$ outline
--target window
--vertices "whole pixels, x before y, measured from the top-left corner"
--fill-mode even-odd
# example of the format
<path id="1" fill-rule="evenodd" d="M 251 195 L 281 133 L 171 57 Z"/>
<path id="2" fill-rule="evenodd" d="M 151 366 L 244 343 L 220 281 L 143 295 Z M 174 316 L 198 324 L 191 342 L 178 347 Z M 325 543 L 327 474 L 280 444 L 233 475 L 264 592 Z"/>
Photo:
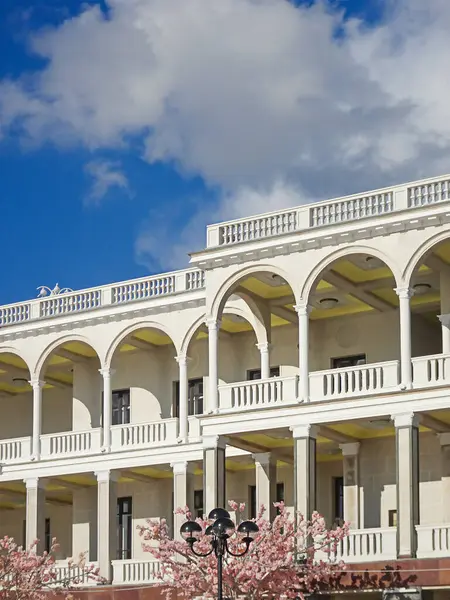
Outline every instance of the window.
<path id="1" fill-rule="evenodd" d="M 191 416 L 203 414 L 203 378 L 199 378 L 197 379 L 192 379 L 188 381 L 188 415 Z M 179 418 L 179 399 L 180 395 L 179 380 L 174 383 L 174 417 Z"/>
<path id="2" fill-rule="evenodd" d="M 331 358 L 331 366 L 333 369 L 340 368 L 346 368 L 353 367 L 366 364 L 366 354 L 361 354 L 357 355 L 343 357 Z"/>
<path id="3" fill-rule="evenodd" d="M 250 485 L 249 488 L 249 497 L 250 513 L 249 518 L 256 518 L 257 509 L 256 502 L 256 485 Z M 281 482 L 277 483 L 276 490 L 276 502 L 280 502 L 284 501 L 284 484 L 285 483 Z"/>
<path id="4" fill-rule="evenodd" d="M 253 369 L 247 371 L 247 380 L 249 381 L 261 379 L 261 369 Z M 270 377 L 279 377 L 280 375 L 280 367 L 278 366 L 276 367 L 272 367 L 270 370 Z"/>
<path id="5" fill-rule="evenodd" d="M 388 515 L 388 523 L 389 527 L 397 527 L 397 510 L 389 510 Z"/>
<path id="6" fill-rule="evenodd" d="M 203 490 L 195 490 L 194 493 L 194 511 L 193 511 L 196 518 L 202 518 L 204 513 L 202 512 L 204 511 L 203 504 Z"/>
<path id="7" fill-rule="evenodd" d="M 344 517 L 344 482 L 343 477 L 334 477 L 333 480 L 333 511 L 334 521 L 339 522 L 343 521 Z"/>
<path id="8" fill-rule="evenodd" d="M 118 543 L 117 560 L 132 559 L 132 497 L 123 497 L 117 499 L 117 539 Z"/>
<path id="9" fill-rule="evenodd" d="M 50 518 L 46 518 L 45 521 L 45 550 L 48 554 L 50 552 L 52 544 L 51 529 Z"/>
<path id="10" fill-rule="evenodd" d="M 130 423 L 130 389 L 114 391 L 112 393 L 112 425 L 121 425 Z"/>

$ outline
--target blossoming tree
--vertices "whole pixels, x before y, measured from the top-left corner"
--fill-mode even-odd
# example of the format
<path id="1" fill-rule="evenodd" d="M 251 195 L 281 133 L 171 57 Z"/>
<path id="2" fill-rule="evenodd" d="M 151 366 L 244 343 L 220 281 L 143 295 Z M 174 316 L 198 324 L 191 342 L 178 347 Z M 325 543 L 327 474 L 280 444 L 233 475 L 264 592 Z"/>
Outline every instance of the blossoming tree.
<path id="1" fill-rule="evenodd" d="M 305 593 L 316 591 L 336 582 L 344 567 L 343 563 L 332 559 L 338 544 L 347 534 L 348 524 L 331 530 L 326 528 L 325 521 L 316 511 L 310 520 L 303 519 L 302 515 L 290 516 L 283 503 L 277 503 L 278 515 L 272 523 L 264 517 L 265 511 L 263 507 L 255 520 L 259 531 L 247 554 L 239 558 L 228 555 L 224 557 L 223 576 L 224 597 L 232 599 L 244 598 L 248 600 L 303 599 Z M 166 521 L 149 520 L 146 526 L 139 528 L 144 540 L 144 550 L 152 554 L 154 558 L 160 561 L 161 567 L 158 577 L 165 586 L 167 600 L 173 597 L 173 591 L 186 600 L 196 598 L 211 599 L 217 596 L 217 561 L 214 554 L 204 558 L 193 555 L 186 542 L 171 539 Z M 211 549 L 210 538 L 204 534 L 211 522 L 205 519 L 196 519 L 202 528 L 203 534 L 196 544 L 197 552 L 204 553 Z M 236 553 L 242 549 L 242 542 L 234 535 L 229 541 L 229 548 Z M 229 502 L 231 510 L 235 511 L 238 521 L 241 517 L 246 505 Z M 187 520 L 191 517 L 188 507 L 175 512 L 185 515 Z"/>
<path id="2" fill-rule="evenodd" d="M 86 566 L 84 557 L 80 556 L 79 561 L 69 561 L 62 576 L 56 567 L 54 553 L 57 548 L 55 539 L 50 552 L 39 555 L 36 551 L 36 544 L 27 549 L 17 545 L 12 538 L 6 536 L 0 539 L 0 600 L 43 600 L 51 594 L 69 593 L 71 588 L 79 583 L 84 583 L 89 579 L 101 582 L 97 569 L 92 566 Z"/>

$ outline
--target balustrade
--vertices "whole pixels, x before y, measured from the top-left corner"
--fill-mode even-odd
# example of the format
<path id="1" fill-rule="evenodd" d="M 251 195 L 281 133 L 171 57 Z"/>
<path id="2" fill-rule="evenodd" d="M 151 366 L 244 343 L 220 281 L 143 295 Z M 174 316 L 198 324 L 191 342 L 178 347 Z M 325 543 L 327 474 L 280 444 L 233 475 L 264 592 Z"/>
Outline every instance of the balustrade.
<path id="1" fill-rule="evenodd" d="M 376 363 L 346 368 L 333 369 L 310 373 L 310 401 L 324 400 L 356 396 L 362 396 L 380 393 L 384 393 L 398 389 L 399 383 L 399 364 L 398 361 Z"/>
<path id="2" fill-rule="evenodd" d="M 222 385 L 219 386 L 219 398 L 220 410 L 253 409 L 261 407 L 267 407 L 296 402 L 298 398 L 298 376 L 292 377 L 274 377 L 269 379 L 248 381 Z"/>
<path id="3" fill-rule="evenodd" d="M 416 526 L 417 538 L 418 545 L 417 556 L 419 558 L 431 558 L 446 557 L 450 556 L 450 524 L 443 524 L 441 525 L 420 525 Z"/>
<path id="4" fill-rule="evenodd" d="M 116 560 L 112 561 L 113 569 L 113 584 L 149 584 L 158 582 L 157 574 L 160 570 L 160 563 L 155 559 L 146 560 L 132 559 L 127 560 Z"/>
<path id="5" fill-rule="evenodd" d="M 178 419 L 166 419 L 149 423 L 118 425 L 112 426 L 111 430 L 112 434 L 112 450 L 118 450 L 136 447 L 141 447 L 168 444 L 176 442 L 177 437 Z"/>
<path id="6" fill-rule="evenodd" d="M 59 456 L 87 454 L 100 452 L 101 442 L 101 430 L 100 428 L 83 431 L 65 432 L 53 434 L 41 435 L 41 452 L 42 458 L 53 458 Z"/>
<path id="7" fill-rule="evenodd" d="M 396 528 L 375 528 L 371 529 L 350 530 L 349 534 L 338 543 L 336 553 L 330 552 L 330 560 L 342 560 L 347 563 L 358 562 L 365 562 L 381 560 L 389 560 L 397 558 L 397 544 L 396 539 L 397 533 Z"/>
<path id="8" fill-rule="evenodd" d="M 414 388 L 433 387 L 439 385 L 450 384 L 450 355 L 444 354 L 440 354 L 434 355 L 412 358 L 413 380 L 413 384 Z"/>

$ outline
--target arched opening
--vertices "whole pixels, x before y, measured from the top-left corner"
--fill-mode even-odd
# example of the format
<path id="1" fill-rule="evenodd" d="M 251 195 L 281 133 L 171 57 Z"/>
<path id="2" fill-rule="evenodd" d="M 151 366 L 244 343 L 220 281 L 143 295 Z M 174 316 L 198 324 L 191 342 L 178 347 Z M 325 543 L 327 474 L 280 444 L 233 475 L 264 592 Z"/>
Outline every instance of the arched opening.
<path id="1" fill-rule="evenodd" d="M 399 300 L 396 291 L 397 283 L 391 268 L 379 258 L 368 254 L 350 253 L 328 264 L 315 279 L 310 289 L 308 303 L 310 307 L 309 324 L 309 362 L 311 399 L 318 400 L 342 396 L 361 395 L 380 392 L 399 385 L 400 337 Z"/>
<path id="2" fill-rule="evenodd" d="M 87 343 L 82 341 L 69 339 L 54 347 L 45 358 L 38 376 L 44 383 L 42 394 L 42 434 L 45 435 L 71 431 L 85 431 L 101 427 L 101 377 L 99 373 L 100 361 L 95 349 Z"/>
<path id="3" fill-rule="evenodd" d="M 412 357 L 418 357 L 441 353 L 450 354 L 450 238 L 437 243 L 418 260 L 411 274 L 410 286 L 413 292 L 411 299 L 411 313 L 416 316 L 415 322 L 417 326 L 412 328 Z M 413 370 L 417 372 L 413 365 Z"/>
<path id="4" fill-rule="evenodd" d="M 294 308 L 295 298 L 293 290 L 285 278 L 274 272 L 263 270 L 248 273 L 236 279 L 216 297 L 217 316 L 221 323 L 222 338 L 218 344 L 218 353 L 219 385 L 240 383 L 231 387 L 219 389 L 219 409 L 225 409 L 241 406 L 242 402 L 247 406 L 284 400 L 294 402 L 297 396 L 296 383 L 298 376 L 298 318 Z M 292 378 L 292 386 L 286 382 L 285 389 L 273 383 L 272 379 Z M 257 384 L 256 380 L 263 380 L 262 386 Z M 213 394 L 212 385 L 209 393 Z"/>
<path id="5" fill-rule="evenodd" d="M 177 352 L 171 337 L 165 332 L 155 326 L 142 326 L 124 335 L 115 345 L 111 359 L 112 416 L 111 421 L 111 426 L 142 423 L 148 423 L 170 418 L 176 416 L 176 382 L 178 378 Z"/>
<path id="6" fill-rule="evenodd" d="M 23 358 L 12 352 L 0 352 L 0 399 L 9 417 L 0 421 L 0 439 L 5 440 L 13 438 L 20 438 L 31 435 L 32 431 L 32 389 L 29 383 L 30 379 L 30 373 L 28 365 Z"/>

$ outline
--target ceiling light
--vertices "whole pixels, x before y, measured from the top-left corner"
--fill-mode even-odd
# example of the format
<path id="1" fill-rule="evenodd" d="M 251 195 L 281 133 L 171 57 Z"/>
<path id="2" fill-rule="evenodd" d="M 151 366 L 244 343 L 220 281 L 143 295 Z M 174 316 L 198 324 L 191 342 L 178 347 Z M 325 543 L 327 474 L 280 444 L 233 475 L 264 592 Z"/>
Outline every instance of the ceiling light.
<path id="1" fill-rule="evenodd" d="M 28 385 L 28 380 L 25 378 L 13 378 L 12 381 L 14 386 L 19 388 L 24 386 Z"/>
<path id="2" fill-rule="evenodd" d="M 335 307 L 339 302 L 338 299 L 334 298 L 324 298 L 318 301 L 321 307 L 322 308 L 327 309 L 331 309 Z"/>
<path id="3" fill-rule="evenodd" d="M 272 281 L 277 285 L 281 286 L 282 285 L 286 285 L 286 282 L 280 275 L 273 273 L 271 276 Z"/>
<path id="4" fill-rule="evenodd" d="M 379 268 L 385 266 L 383 262 L 378 258 L 374 256 L 366 256 L 365 259 L 366 265 L 370 268 Z"/>
<path id="5" fill-rule="evenodd" d="M 378 418 L 380 419 L 369 420 L 368 424 L 367 422 L 367 427 L 375 429 L 384 429 L 387 427 L 391 424 L 391 419 L 387 418 Z"/>
<path id="6" fill-rule="evenodd" d="M 419 295 L 421 294 L 425 294 L 430 291 L 432 286 L 428 283 L 418 283 L 413 286 L 413 288 L 414 292 Z"/>

